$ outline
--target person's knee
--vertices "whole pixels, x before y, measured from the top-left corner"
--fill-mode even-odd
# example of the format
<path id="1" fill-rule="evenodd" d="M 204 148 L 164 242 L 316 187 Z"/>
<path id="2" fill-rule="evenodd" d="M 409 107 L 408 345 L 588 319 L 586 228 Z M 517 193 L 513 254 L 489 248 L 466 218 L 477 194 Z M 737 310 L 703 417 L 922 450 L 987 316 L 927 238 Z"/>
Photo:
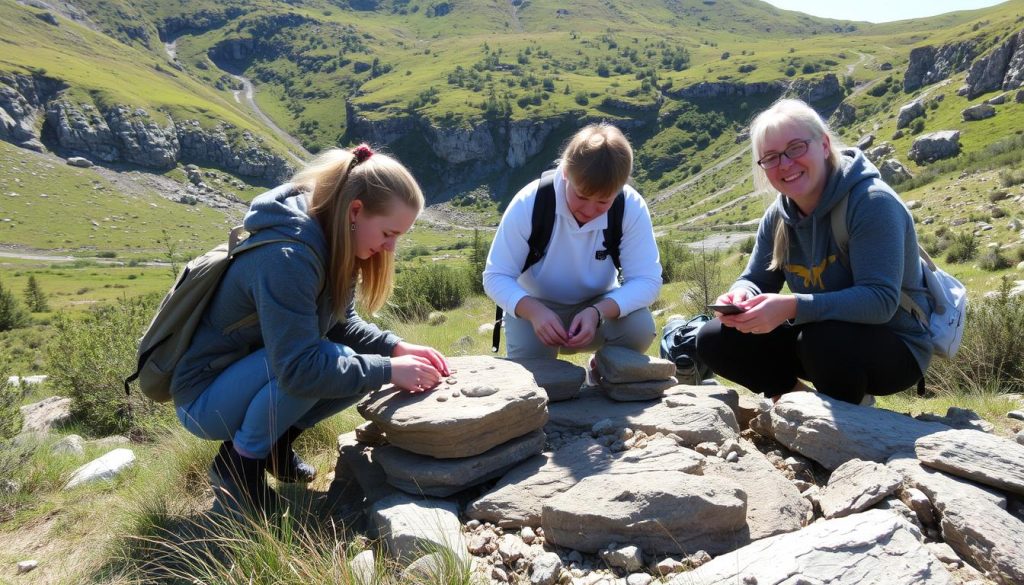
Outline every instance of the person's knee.
<path id="1" fill-rule="evenodd" d="M 615 333 L 605 338 L 605 344 L 629 348 L 644 354 L 657 336 L 656 326 L 651 311 L 645 308 L 637 310 L 622 318 L 614 325 Z"/>
<path id="2" fill-rule="evenodd" d="M 723 339 L 723 329 L 720 323 L 716 318 L 704 324 L 697 332 L 696 339 L 696 350 L 698 359 L 713 368 L 720 360 L 727 346 L 727 341 Z"/>

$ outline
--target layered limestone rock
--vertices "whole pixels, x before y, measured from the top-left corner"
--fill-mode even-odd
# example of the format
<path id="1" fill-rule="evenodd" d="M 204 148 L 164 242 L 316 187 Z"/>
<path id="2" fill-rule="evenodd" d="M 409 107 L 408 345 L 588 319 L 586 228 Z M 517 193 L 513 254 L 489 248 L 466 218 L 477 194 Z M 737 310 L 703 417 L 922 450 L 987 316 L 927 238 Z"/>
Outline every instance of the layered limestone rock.
<path id="1" fill-rule="evenodd" d="M 907 157 L 920 164 L 931 162 L 942 159 L 954 157 L 960 152 L 960 130 L 946 130 L 923 135 L 915 139 Z"/>
<path id="2" fill-rule="evenodd" d="M 402 391 L 393 386 L 386 387 L 370 394 L 359 403 L 358 412 L 382 428 L 391 444 L 411 452 L 438 458 L 458 458 L 479 455 L 498 445 L 543 427 L 547 420 L 547 396 L 526 368 L 511 361 L 484 356 L 453 357 L 448 361 L 455 372 L 451 378 L 431 391 L 417 394 Z"/>
<path id="3" fill-rule="evenodd" d="M 1024 81 L 1024 29 L 1009 36 L 1005 41 L 983 57 L 976 60 L 971 66 L 966 79 L 967 90 L 966 97 L 970 99 L 991 91 L 1018 89 Z"/>
<path id="4" fill-rule="evenodd" d="M 531 359 L 519 359 L 509 360 L 522 366 L 534 376 L 538 386 L 544 389 L 550 402 L 554 402 L 566 400 L 573 398 L 578 394 L 586 378 L 586 369 L 566 361 L 557 359 L 533 358 Z"/>
<path id="5" fill-rule="evenodd" d="M 932 84 L 947 78 L 954 73 L 966 70 L 977 54 L 977 42 L 973 40 L 961 42 L 949 43 L 937 48 L 933 46 L 918 47 L 911 50 L 903 84 L 904 91 L 910 93 L 923 86 Z"/>
<path id="6" fill-rule="evenodd" d="M 916 457 L 930 467 L 1024 496 L 1024 447 L 1010 440 L 973 430 L 950 430 L 921 437 L 915 444 Z"/>

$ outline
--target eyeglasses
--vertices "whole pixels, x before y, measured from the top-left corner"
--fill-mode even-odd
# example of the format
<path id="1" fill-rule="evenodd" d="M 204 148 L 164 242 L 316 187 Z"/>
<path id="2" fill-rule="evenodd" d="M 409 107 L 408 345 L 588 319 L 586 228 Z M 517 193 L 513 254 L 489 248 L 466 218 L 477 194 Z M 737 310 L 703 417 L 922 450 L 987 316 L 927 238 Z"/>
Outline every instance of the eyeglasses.
<path id="1" fill-rule="evenodd" d="M 791 162 L 804 155 L 809 149 L 810 140 L 801 140 L 789 145 L 782 153 L 773 153 L 765 156 L 756 162 L 763 169 L 767 170 L 778 166 L 781 162 L 782 156 L 786 156 Z"/>

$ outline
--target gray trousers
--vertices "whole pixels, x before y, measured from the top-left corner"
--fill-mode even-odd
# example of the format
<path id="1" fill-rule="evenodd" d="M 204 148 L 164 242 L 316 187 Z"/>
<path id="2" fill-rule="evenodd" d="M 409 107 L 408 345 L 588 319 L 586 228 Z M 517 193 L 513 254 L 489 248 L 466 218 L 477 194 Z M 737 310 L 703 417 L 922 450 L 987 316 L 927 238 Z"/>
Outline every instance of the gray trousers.
<path id="1" fill-rule="evenodd" d="M 593 340 L 587 346 L 579 348 L 555 347 L 547 346 L 538 339 L 529 320 L 520 318 L 507 311 L 504 315 L 507 357 L 516 359 L 531 358 L 555 358 L 561 353 L 566 354 L 595 351 L 606 344 L 630 348 L 641 353 L 645 353 L 656 336 L 656 326 L 651 311 L 645 307 L 615 319 L 607 319 L 601 327 L 597 329 Z M 557 314 L 566 330 L 577 313 L 589 306 L 603 299 L 603 295 L 576 304 L 568 305 L 542 300 L 543 304 Z"/>

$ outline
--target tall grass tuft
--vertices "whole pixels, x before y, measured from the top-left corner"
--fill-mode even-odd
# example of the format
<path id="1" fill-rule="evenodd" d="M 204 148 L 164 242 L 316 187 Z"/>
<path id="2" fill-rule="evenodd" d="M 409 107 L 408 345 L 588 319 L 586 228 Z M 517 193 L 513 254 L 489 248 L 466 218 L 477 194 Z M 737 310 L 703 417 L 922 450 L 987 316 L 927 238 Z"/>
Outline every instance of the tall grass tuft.
<path id="1" fill-rule="evenodd" d="M 394 293 L 389 304 L 392 311 L 396 313 L 399 319 L 419 322 L 424 321 L 432 310 L 448 310 L 460 307 L 471 293 L 468 273 L 464 270 L 438 264 L 432 264 L 425 267 L 405 270 L 398 274 Z"/>
<path id="2" fill-rule="evenodd" d="M 123 379 L 135 369 L 137 341 L 155 311 L 156 296 L 142 298 L 122 299 L 116 303 L 91 309 L 82 319 L 61 313 L 54 321 L 54 337 L 47 346 L 46 369 L 50 376 L 49 381 L 56 392 L 72 398 L 71 414 L 88 432 L 103 435 L 116 433 L 129 435 L 132 439 L 145 439 L 155 434 L 163 423 L 173 419 L 173 410 L 169 405 L 153 403 L 138 391 L 125 395 Z"/>
<path id="3" fill-rule="evenodd" d="M 978 249 L 978 242 L 973 233 L 967 232 L 963 232 L 953 236 L 951 241 L 946 250 L 946 261 L 950 263 L 959 263 L 968 261 L 972 259 L 977 255 Z"/>
<path id="4" fill-rule="evenodd" d="M 956 356 L 951 359 L 934 358 L 929 369 L 929 379 L 937 382 L 944 390 L 951 391 L 1015 393 L 1024 392 L 1024 337 L 1020 336 L 1024 328 L 1024 304 L 1017 298 L 1011 296 L 1012 282 L 1005 276 L 995 295 L 977 300 L 969 304 L 962 344 Z"/>
<path id="5" fill-rule="evenodd" d="M 684 265 L 689 261 L 692 254 L 686 244 L 662 238 L 657 240 L 660 262 L 662 266 L 662 279 L 665 284 L 677 282 L 683 278 L 684 270 Z"/>

